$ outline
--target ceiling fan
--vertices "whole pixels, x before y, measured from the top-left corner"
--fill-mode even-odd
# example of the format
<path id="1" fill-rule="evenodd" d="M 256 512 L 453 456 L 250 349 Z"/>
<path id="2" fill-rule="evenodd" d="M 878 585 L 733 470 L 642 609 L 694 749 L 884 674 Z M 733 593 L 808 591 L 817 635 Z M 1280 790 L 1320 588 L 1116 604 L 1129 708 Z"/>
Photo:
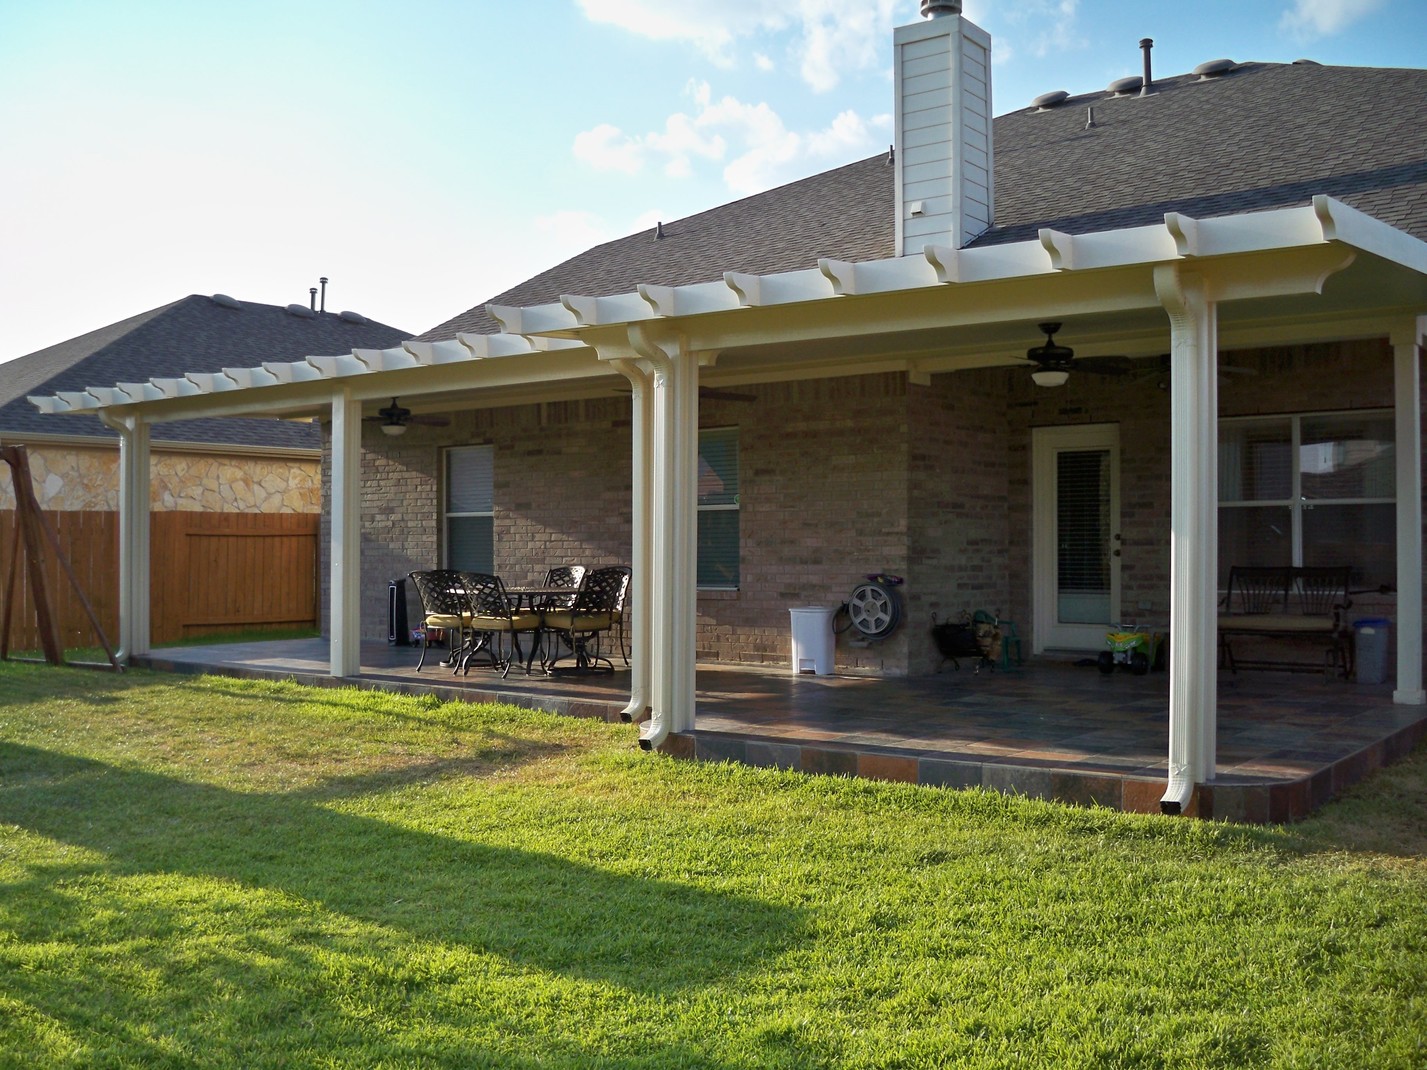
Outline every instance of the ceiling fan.
<path id="1" fill-rule="evenodd" d="M 433 426 L 446 426 L 450 423 L 446 418 L 420 415 L 414 416 L 409 408 L 399 405 L 397 397 L 393 397 L 389 406 L 380 409 L 375 416 L 365 418 L 372 421 L 380 420 L 381 431 L 388 436 L 398 436 L 404 434 L 409 423 L 418 423 Z"/>
<path id="2" fill-rule="evenodd" d="M 1064 385 L 1068 379 L 1073 361 L 1077 369 L 1104 375 L 1122 375 L 1130 371 L 1128 357 L 1102 357 L 1074 360 L 1074 352 L 1071 348 L 1055 343 L 1054 336 L 1063 325 L 1058 322 L 1042 322 L 1037 327 L 1047 336 L 1044 344 L 1027 349 L 1026 359 L 1035 365 L 1031 373 L 1031 378 L 1038 386 L 1053 387 Z"/>

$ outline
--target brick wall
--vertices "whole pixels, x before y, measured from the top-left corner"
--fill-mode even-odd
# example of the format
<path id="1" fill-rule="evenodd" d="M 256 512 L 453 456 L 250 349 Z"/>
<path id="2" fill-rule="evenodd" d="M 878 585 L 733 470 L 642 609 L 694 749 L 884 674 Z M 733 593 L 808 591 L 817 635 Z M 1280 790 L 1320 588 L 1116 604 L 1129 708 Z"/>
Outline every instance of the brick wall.
<path id="1" fill-rule="evenodd" d="M 1009 556 L 1009 472 L 1005 372 L 983 370 L 934 376 L 929 387 L 910 387 L 911 440 L 909 572 L 906 588 L 908 668 L 911 673 L 931 672 L 942 659 L 929 637 L 933 612 L 943 622 L 980 609 L 1010 618 L 1008 571 L 1015 567 Z"/>
<path id="2" fill-rule="evenodd" d="M 982 607 L 1017 622 L 1028 652 L 1032 646 L 1030 430 L 1038 426 L 1118 423 L 1121 445 L 1122 619 L 1162 627 L 1169 618 L 1170 395 L 1154 362 L 1140 362 L 1144 370 L 1119 378 L 1077 372 L 1063 389 L 1035 388 L 1023 367 L 934 375 L 929 386 L 910 384 L 898 373 L 738 387 L 753 400 L 707 399 L 701 403 L 701 426 L 739 428 L 742 568 L 740 591 L 702 591 L 698 603 L 697 651 L 700 659 L 785 666 L 789 657 L 789 608 L 809 604 L 836 606 L 872 571 L 904 575 L 905 623 L 890 639 L 868 645 L 847 631 L 836 642 L 839 672 L 926 673 L 938 660 L 927 633 L 933 611 L 942 619 Z M 449 427 L 414 426 L 398 440 L 368 428 L 363 478 L 363 635 L 385 636 L 387 580 L 440 562 L 440 450 L 447 445 L 494 444 L 497 570 L 513 582 L 537 579 L 549 565 L 627 563 L 630 555 L 630 417 L 627 399 L 538 404 L 451 414 Z M 1391 406 L 1392 354 L 1382 341 L 1224 353 L 1220 363 L 1253 372 L 1229 374 L 1220 389 L 1224 415 Z M 1369 599 L 1375 615 L 1392 616 L 1390 599 Z"/>

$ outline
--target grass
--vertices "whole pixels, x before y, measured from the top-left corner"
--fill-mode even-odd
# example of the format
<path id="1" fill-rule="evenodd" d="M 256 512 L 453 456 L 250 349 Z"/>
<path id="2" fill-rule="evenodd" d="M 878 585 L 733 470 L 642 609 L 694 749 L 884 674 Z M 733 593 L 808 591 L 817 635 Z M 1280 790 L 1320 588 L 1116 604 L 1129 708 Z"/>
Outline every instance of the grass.
<path id="1" fill-rule="evenodd" d="M 194 635 L 158 644 L 155 649 L 312 638 L 320 634 L 316 627 L 300 628 L 252 628 L 216 633 Z M 101 646 L 65 647 L 63 654 L 66 663 L 105 666 L 108 662 L 108 652 Z M 11 654 L 12 659 L 19 661 L 43 662 L 45 658 L 42 649 L 17 650 Z"/>
<path id="2" fill-rule="evenodd" d="M 1317 818 L 1283 830 L 1067 809 L 1030 800 L 674 761 L 636 751 L 629 727 L 374 693 L 130 672 L 124 676 L 0 663 L 0 1067 L 1374 1067 L 1427 1066 L 1427 754 L 1388 769 Z"/>

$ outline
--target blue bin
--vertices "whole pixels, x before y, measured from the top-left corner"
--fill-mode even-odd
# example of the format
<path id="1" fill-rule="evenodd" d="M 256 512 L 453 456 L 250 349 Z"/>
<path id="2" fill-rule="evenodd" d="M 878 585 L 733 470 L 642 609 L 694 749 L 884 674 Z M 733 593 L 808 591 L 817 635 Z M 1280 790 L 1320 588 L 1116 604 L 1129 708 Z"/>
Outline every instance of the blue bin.
<path id="1" fill-rule="evenodd" d="M 1355 680 L 1364 684 L 1383 684 L 1387 677 L 1387 661 L 1391 622 L 1385 618 L 1365 618 L 1354 621 L 1355 663 Z"/>

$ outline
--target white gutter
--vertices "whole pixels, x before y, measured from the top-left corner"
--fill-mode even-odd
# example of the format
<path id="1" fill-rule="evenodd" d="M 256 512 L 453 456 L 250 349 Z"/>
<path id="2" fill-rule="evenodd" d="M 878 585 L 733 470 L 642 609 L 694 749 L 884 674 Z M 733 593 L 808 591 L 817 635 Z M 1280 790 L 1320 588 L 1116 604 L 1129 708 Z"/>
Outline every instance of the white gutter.
<path id="1" fill-rule="evenodd" d="M 649 638 L 651 595 L 651 548 L 652 456 L 650 446 L 652 406 L 652 376 L 638 361 L 615 357 L 610 364 L 630 381 L 632 389 L 632 566 L 631 587 L 625 611 L 631 649 L 631 697 L 619 716 L 624 722 L 643 721 L 652 714 L 650 699 L 650 647 Z M 668 718 L 661 713 L 650 727 L 651 738 L 657 729 L 660 743 L 668 734 Z"/>

